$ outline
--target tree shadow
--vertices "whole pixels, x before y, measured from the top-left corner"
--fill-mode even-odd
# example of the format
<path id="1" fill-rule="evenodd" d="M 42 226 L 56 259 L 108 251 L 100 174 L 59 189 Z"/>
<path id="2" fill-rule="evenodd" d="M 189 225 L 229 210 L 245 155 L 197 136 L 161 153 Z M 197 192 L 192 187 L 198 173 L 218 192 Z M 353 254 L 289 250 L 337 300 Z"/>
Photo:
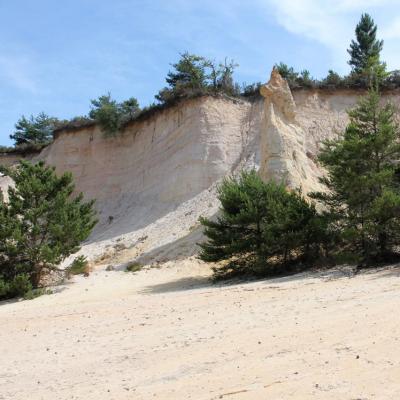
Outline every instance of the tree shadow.
<path id="1" fill-rule="evenodd" d="M 326 281 L 343 279 L 349 277 L 343 271 L 336 269 L 330 270 L 312 270 L 286 275 L 263 277 L 245 276 L 247 277 L 239 277 L 223 280 L 213 280 L 212 277 L 200 276 L 194 276 L 181 278 L 160 284 L 152 285 L 146 287 L 140 292 L 146 294 L 156 294 L 174 292 L 187 291 L 206 288 L 215 289 L 231 288 L 240 287 L 244 290 L 252 290 L 247 287 L 255 283 L 259 283 L 272 289 L 279 289 L 279 287 L 270 286 L 291 282 L 302 281 L 306 284 L 312 284 L 311 280 L 321 280 Z"/>
<path id="2" fill-rule="evenodd" d="M 204 236 L 201 228 L 200 227 L 185 236 L 144 253 L 134 260 L 143 265 L 173 261 L 177 261 L 187 259 L 187 258 L 198 254 L 199 248 L 197 244 L 203 240 Z"/>
<path id="3" fill-rule="evenodd" d="M 384 265 L 369 269 L 366 269 L 362 271 L 362 275 L 371 275 L 370 279 L 377 279 L 389 277 L 399 277 L 400 279 L 400 263 L 395 263 L 397 264 Z"/>
<path id="4" fill-rule="evenodd" d="M 160 284 L 153 285 L 145 287 L 140 293 L 147 294 L 157 294 L 173 292 L 188 291 L 202 288 L 213 287 L 217 286 L 211 281 L 209 277 L 199 276 L 194 277 L 190 277 L 182 278 L 168 282 Z"/>

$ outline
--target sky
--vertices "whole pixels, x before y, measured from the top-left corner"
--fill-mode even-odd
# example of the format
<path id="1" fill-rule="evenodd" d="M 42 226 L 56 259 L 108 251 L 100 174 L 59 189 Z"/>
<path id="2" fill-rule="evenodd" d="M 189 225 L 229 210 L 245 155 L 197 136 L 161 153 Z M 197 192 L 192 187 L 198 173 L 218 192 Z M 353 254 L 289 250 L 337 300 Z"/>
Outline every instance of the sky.
<path id="1" fill-rule="evenodd" d="M 400 69 L 400 13 L 399 0 L 193 0 L 71 0 L 65 1 L 43 0 L 0 0 L 0 145 L 13 145 L 8 135 L 13 132 L 14 124 L 23 115 L 36 115 L 41 112 L 63 119 L 87 114 L 90 108 L 90 100 L 108 92 L 119 101 L 134 96 L 143 107 L 154 101 L 154 96 L 165 84 L 165 77 L 182 52 L 187 51 L 217 60 L 232 59 L 238 64 L 234 79 L 240 83 L 267 82 L 273 65 L 282 61 L 298 70 L 308 69 L 315 78 L 325 77 L 329 68 L 346 75 L 349 71 L 347 49 L 354 34 L 354 28 L 363 12 L 370 13 L 378 26 L 378 37 L 385 41 L 382 59 L 387 62 L 389 70 Z"/>

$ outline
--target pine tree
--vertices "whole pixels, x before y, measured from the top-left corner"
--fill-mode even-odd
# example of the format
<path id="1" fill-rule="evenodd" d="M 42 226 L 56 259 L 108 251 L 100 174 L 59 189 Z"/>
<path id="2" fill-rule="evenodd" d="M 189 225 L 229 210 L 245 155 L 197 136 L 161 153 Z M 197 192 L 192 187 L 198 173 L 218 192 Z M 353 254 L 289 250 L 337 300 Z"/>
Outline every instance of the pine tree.
<path id="1" fill-rule="evenodd" d="M 27 279 L 32 288 L 39 285 L 44 273 L 57 269 L 57 265 L 66 257 L 79 249 L 80 243 L 87 238 L 96 223 L 95 214 L 93 207 L 94 201 L 84 202 L 82 194 L 73 197 L 74 187 L 71 173 L 66 173 L 58 177 L 53 168 L 45 166 L 43 162 L 33 164 L 26 162 L 21 162 L 17 169 L 3 169 L 2 172 L 12 178 L 15 186 L 8 189 L 8 202 L 0 201 L 0 283 L 11 284 L 16 280 Z"/>
<path id="2" fill-rule="evenodd" d="M 170 71 L 167 76 L 166 80 L 172 90 L 177 90 L 181 88 L 200 89 L 204 87 L 206 79 L 205 66 L 206 60 L 202 57 L 186 52 L 182 54 L 178 63 L 173 64 L 174 71 Z"/>
<path id="3" fill-rule="evenodd" d="M 113 136 L 118 132 L 124 122 L 137 116 L 140 111 L 139 103 L 136 98 L 132 97 L 120 103 L 113 99 L 110 93 L 103 95 L 95 99 L 91 100 L 91 109 L 89 113 L 89 117 L 95 120 L 99 125 L 106 136 Z"/>
<path id="4" fill-rule="evenodd" d="M 110 136 L 115 135 L 120 128 L 120 113 L 117 101 L 111 98 L 111 94 L 109 92 L 107 95 L 103 95 L 95 99 L 91 100 L 91 109 L 89 113 L 89 117 L 95 120 L 99 125 L 103 131 L 106 136 Z"/>
<path id="5" fill-rule="evenodd" d="M 366 97 L 362 98 L 354 109 L 349 112 L 350 123 L 338 139 L 326 142 L 319 156 L 320 163 L 327 169 L 327 176 L 321 180 L 329 190 L 325 193 L 314 193 L 313 197 L 323 202 L 329 211 L 335 225 L 348 249 L 356 254 L 365 262 L 377 259 L 386 259 L 400 242 L 400 188 L 396 174 L 397 162 L 400 158 L 400 131 L 395 119 L 394 108 L 390 103 L 381 106 L 381 99 L 377 90 L 371 89 Z"/>
<path id="6" fill-rule="evenodd" d="M 349 63 L 352 67 L 354 73 L 359 74 L 363 73 L 367 68 L 371 68 L 371 62 L 377 65 L 380 65 L 379 56 L 380 58 L 380 53 L 383 47 L 383 41 L 376 38 L 377 26 L 369 14 L 362 14 L 360 22 L 357 25 L 355 30 L 356 40 L 352 40 L 348 52 L 351 57 Z"/>
<path id="7" fill-rule="evenodd" d="M 15 126 L 15 132 L 9 136 L 14 140 L 16 146 L 34 144 L 44 144 L 50 142 L 52 139 L 53 130 L 59 122 L 58 119 L 51 117 L 42 112 L 37 117 L 31 116 L 29 119 L 24 116 L 19 119 Z"/>
<path id="8" fill-rule="evenodd" d="M 215 220 L 200 218 L 201 223 L 204 227 L 204 233 L 209 240 L 204 243 L 200 244 L 201 250 L 200 257 L 203 261 L 214 262 L 226 260 L 227 264 L 224 268 L 216 270 L 218 274 L 248 272 L 266 273 L 272 271 L 275 265 L 286 264 L 293 258 L 315 253 L 322 235 L 322 224 L 317 223 L 317 214 L 315 208 L 304 200 L 299 193 L 286 191 L 285 187 L 272 181 L 264 183 L 255 171 L 242 173 L 238 178 L 226 178 L 219 188 L 218 197 L 221 203 L 220 216 Z"/>

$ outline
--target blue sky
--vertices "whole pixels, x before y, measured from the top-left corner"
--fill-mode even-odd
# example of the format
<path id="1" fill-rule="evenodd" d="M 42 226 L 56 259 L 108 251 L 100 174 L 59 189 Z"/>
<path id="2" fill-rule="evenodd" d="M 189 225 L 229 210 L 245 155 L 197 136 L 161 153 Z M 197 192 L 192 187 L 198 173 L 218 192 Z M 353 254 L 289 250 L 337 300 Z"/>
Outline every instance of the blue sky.
<path id="1" fill-rule="evenodd" d="M 240 0 L 148 0 L 71 0 L 65 1 L 43 0 L 0 0 L 0 144 L 10 145 L 9 135 L 21 114 L 30 115 L 43 111 L 52 116 L 67 118 L 88 113 L 91 99 L 109 91 L 118 101 L 133 96 L 138 98 L 143 107 L 152 102 L 155 94 L 165 85 L 164 80 L 172 62 L 176 61 L 180 52 L 188 51 L 218 60 L 233 59 L 239 64 L 235 77 L 238 82 L 267 81 L 273 64 L 282 61 L 299 69 L 309 69 L 314 77 L 323 77 L 331 67 L 342 74 L 348 72 L 346 51 L 361 13 L 370 12 L 379 26 L 379 37 L 386 41 L 382 58 L 388 63 L 389 70 L 400 68 L 400 11 L 397 0 Z"/>

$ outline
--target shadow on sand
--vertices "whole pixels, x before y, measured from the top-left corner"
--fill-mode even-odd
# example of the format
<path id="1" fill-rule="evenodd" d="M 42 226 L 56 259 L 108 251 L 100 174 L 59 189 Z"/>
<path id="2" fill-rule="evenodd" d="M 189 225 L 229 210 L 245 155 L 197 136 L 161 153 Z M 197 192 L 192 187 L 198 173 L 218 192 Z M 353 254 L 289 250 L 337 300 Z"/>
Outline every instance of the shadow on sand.
<path id="1" fill-rule="evenodd" d="M 348 272 L 351 268 L 345 268 L 341 267 L 329 269 L 317 270 L 313 270 L 276 277 L 258 278 L 237 278 L 224 281 L 218 281 L 214 282 L 210 277 L 199 276 L 183 278 L 160 284 L 153 285 L 145 287 L 141 293 L 150 294 L 157 294 L 209 288 L 211 290 L 234 288 L 240 287 L 243 290 L 251 290 L 251 285 L 256 283 L 275 289 L 279 289 L 273 285 L 276 285 L 293 282 L 302 282 L 306 285 L 315 284 L 321 281 L 338 281 L 344 279 L 351 279 L 360 276 L 367 276 L 371 279 L 377 279 L 385 277 L 400 277 L 400 264 L 383 267 L 374 268 L 363 270 L 355 275 Z"/>

